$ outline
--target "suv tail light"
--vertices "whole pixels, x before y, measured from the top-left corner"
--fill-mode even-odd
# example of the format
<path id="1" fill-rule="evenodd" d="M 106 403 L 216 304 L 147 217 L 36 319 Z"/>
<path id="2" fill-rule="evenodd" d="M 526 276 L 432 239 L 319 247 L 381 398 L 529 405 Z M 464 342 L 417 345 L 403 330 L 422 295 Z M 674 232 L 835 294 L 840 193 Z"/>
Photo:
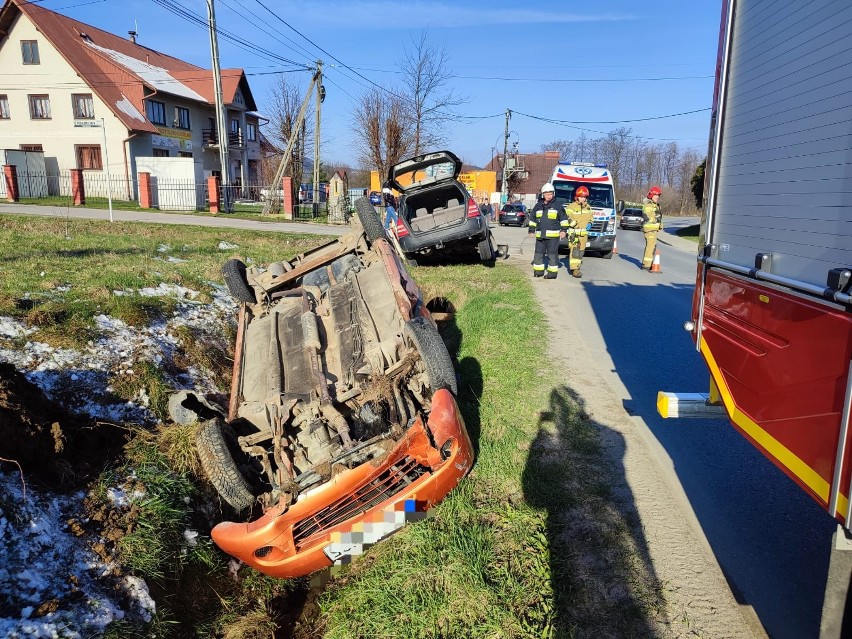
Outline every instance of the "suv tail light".
<path id="1" fill-rule="evenodd" d="M 469 198 L 467 205 L 467 218 L 474 218 L 480 216 L 480 211 L 473 198 Z"/>
<path id="2" fill-rule="evenodd" d="M 398 239 L 407 236 L 409 232 L 402 220 L 398 218 L 396 222 L 395 232 Z"/>

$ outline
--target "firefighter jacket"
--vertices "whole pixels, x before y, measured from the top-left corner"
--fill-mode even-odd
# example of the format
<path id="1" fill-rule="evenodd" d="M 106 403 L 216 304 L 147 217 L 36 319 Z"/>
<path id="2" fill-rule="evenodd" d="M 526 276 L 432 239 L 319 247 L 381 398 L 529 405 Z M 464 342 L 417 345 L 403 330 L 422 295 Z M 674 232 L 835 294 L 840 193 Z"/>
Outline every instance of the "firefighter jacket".
<path id="1" fill-rule="evenodd" d="M 579 201 L 575 201 L 566 206 L 566 211 L 569 217 L 569 226 L 573 229 L 572 234 L 576 236 L 580 236 L 587 235 L 593 218 L 593 212 L 588 202 L 581 204 Z"/>
<path id="2" fill-rule="evenodd" d="M 550 239 L 559 238 L 561 231 L 567 231 L 570 226 L 570 222 L 565 210 L 565 201 L 555 197 L 545 204 L 544 199 L 540 199 L 529 214 L 529 233 L 535 233 L 536 239 Z"/>
<path id="3" fill-rule="evenodd" d="M 643 198 L 643 215 L 644 221 L 643 228 L 643 232 L 657 231 L 662 230 L 662 216 L 660 206 L 647 198 Z"/>

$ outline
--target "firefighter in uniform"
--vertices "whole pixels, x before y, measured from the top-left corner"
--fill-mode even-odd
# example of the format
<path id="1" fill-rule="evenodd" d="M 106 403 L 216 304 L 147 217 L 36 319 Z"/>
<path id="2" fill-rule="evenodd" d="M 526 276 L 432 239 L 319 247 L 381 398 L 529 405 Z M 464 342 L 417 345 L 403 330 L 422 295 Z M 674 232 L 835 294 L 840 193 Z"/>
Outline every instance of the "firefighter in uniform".
<path id="1" fill-rule="evenodd" d="M 662 229 L 662 218 L 661 209 L 658 203 L 661 195 L 661 189 L 657 186 L 653 186 L 649 191 L 646 198 L 643 199 L 643 217 L 644 219 L 643 230 L 646 242 L 642 265 L 641 269 L 650 270 L 653 263 L 656 245 L 656 240 L 658 232 Z"/>
<path id="2" fill-rule="evenodd" d="M 588 204 L 589 189 L 585 186 L 579 186 L 575 192 L 575 201 L 565 207 L 569 218 L 569 261 L 569 271 L 576 278 L 582 277 L 581 267 L 589 230 L 593 217 L 592 207 Z"/>
<path id="3" fill-rule="evenodd" d="M 551 183 L 545 183 L 541 189 L 542 198 L 536 204 L 529 215 L 529 221 L 528 234 L 535 234 L 535 251 L 533 263 L 533 273 L 535 277 L 543 276 L 547 279 L 555 279 L 558 273 L 559 265 L 559 242 L 561 238 L 565 238 L 569 223 L 564 201 L 555 197 L 555 190 Z M 546 252 L 548 259 L 548 263 L 546 268 L 543 260 Z"/>

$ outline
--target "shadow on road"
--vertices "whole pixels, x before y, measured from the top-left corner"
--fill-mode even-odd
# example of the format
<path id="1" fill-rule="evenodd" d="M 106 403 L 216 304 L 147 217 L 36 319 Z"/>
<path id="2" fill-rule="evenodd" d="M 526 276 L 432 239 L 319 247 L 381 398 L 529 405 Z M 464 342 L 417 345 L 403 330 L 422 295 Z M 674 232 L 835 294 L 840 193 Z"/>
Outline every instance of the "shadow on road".
<path id="1" fill-rule="evenodd" d="M 590 419 L 582 399 L 569 387 L 560 386 L 551 390 L 548 409 L 540 413 L 539 430 L 531 446 L 522 479 L 524 495 L 528 504 L 546 510 L 550 571 L 554 602 L 552 626 L 556 637 L 592 636 L 625 637 L 662 637 L 660 630 L 663 587 L 655 573 L 622 464 L 626 445 L 621 435 Z"/>

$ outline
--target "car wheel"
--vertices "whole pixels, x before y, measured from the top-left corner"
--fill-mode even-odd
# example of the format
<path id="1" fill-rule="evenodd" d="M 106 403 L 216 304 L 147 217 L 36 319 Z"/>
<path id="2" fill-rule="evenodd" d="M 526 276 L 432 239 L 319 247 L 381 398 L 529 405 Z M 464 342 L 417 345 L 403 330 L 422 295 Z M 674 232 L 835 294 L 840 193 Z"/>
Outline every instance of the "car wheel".
<path id="1" fill-rule="evenodd" d="M 606 259 L 612 259 L 613 253 L 612 249 L 609 251 L 601 253 L 601 258 Z"/>
<path id="2" fill-rule="evenodd" d="M 240 302 L 251 303 L 255 303 L 256 299 L 254 291 L 247 281 L 246 266 L 242 261 L 236 259 L 232 259 L 225 263 L 222 269 L 223 276 L 227 289 L 234 299 Z"/>
<path id="3" fill-rule="evenodd" d="M 484 239 L 478 243 L 477 248 L 481 262 L 492 262 L 495 258 L 495 250 L 491 240 L 492 240 L 491 234 L 489 232 Z"/>
<path id="4" fill-rule="evenodd" d="M 422 317 L 415 317 L 407 322 L 404 327 L 404 337 L 407 343 L 413 345 L 419 355 L 428 377 L 430 386 L 433 392 L 442 388 L 450 390 L 456 396 L 458 392 L 456 377 L 448 351 L 438 331 L 429 321 Z"/>
<path id="5" fill-rule="evenodd" d="M 197 452 L 204 472 L 220 496 L 238 512 L 248 509 L 254 504 L 255 497 L 248 482 L 239 469 L 229 448 L 228 442 L 237 447 L 236 438 L 231 427 L 220 419 L 216 418 L 200 423 L 195 438 Z"/>
<path id="6" fill-rule="evenodd" d="M 528 227 L 529 225 L 529 219 L 525 219 L 521 225 L 522 229 L 524 227 Z"/>
<path id="7" fill-rule="evenodd" d="M 373 205 L 365 198 L 360 198 L 356 203 L 356 211 L 368 241 L 372 242 L 380 238 L 386 237 L 385 230 Z"/>

